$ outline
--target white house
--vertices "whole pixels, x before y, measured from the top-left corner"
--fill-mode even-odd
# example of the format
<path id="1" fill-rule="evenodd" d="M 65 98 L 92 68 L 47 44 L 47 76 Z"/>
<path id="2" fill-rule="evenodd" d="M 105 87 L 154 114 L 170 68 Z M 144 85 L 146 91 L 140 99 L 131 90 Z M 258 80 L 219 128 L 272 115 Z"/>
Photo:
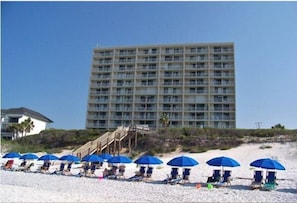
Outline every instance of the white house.
<path id="1" fill-rule="evenodd" d="M 34 127 L 29 133 L 26 133 L 26 135 L 31 135 L 40 133 L 41 131 L 49 128 L 51 123 L 53 123 L 54 122 L 45 116 L 35 111 L 28 109 L 29 108 L 19 107 L 21 108 L 17 108 L 3 109 L 1 111 L 1 136 L 4 138 L 8 138 L 12 139 L 14 136 L 14 132 L 8 129 L 8 125 L 16 123 L 20 123 L 29 118 L 33 121 Z M 20 132 L 19 136 L 20 138 L 21 134 Z"/>

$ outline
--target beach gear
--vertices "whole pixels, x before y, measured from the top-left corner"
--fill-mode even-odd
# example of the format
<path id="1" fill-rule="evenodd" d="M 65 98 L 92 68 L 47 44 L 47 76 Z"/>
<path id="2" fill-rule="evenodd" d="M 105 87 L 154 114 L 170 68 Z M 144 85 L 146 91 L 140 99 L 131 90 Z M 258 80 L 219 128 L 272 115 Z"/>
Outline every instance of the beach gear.
<path id="1" fill-rule="evenodd" d="M 60 156 L 59 160 L 73 162 L 79 162 L 80 160 L 77 156 L 71 155 L 65 155 L 61 157 Z"/>
<path id="2" fill-rule="evenodd" d="M 250 166 L 258 167 L 267 169 L 284 170 L 285 170 L 285 167 L 280 163 L 276 160 L 274 160 L 269 158 L 265 158 L 263 159 L 259 159 L 254 161 L 250 163 Z"/>
<path id="3" fill-rule="evenodd" d="M 182 178 L 181 183 L 184 184 L 187 182 L 191 182 L 189 181 L 190 171 L 192 169 L 188 168 L 184 168 L 182 175 Z"/>
<path id="4" fill-rule="evenodd" d="M 132 160 L 129 158 L 125 156 L 119 155 L 120 156 L 115 156 L 110 158 L 110 159 L 107 160 L 108 163 L 132 163 Z"/>
<path id="5" fill-rule="evenodd" d="M 209 183 L 208 182 L 207 187 L 208 189 L 212 189 L 213 187 L 213 185 Z"/>
<path id="6" fill-rule="evenodd" d="M 250 186 L 251 189 L 258 189 L 262 187 L 263 179 L 263 171 L 256 170 L 254 173 L 254 174 L 253 178 L 254 177 L 253 181 Z"/>
<path id="7" fill-rule="evenodd" d="M 265 184 L 264 182 L 263 189 L 266 190 L 273 190 L 275 189 L 277 185 L 276 180 L 276 172 L 274 171 L 268 171 L 268 173 L 266 177 Z"/>
<path id="8" fill-rule="evenodd" d="M 207 164 L 213 166 L 220 166 L 233 167 L 240 166 L 240 164 L 235 160 L 229 157 L 228 157 L 220 156 L 222 157 L 217 157 L 209 160 L 208 162 L 207 160 Z"/>
<path id="9" fill-rule="evenodd" d="M 37 159 L 39 160 L 48 161 L 52 160 L 56 160 L 60 159 L 56 156 L 52 154 L 48 154 L 44 155 Z"/>
<path id="10" fill-rule="evenodd" d="M 30 153 L 26 153 L 28 154 L 25 154 L 20 157 L 19 158 L 19 159 L 30 160 L 38 159 L 39 157 L 37 155 Z"/>
<path id="11" fill-rule="evenodd" d="M 81 161 L 90 162 L 103 162 L 104 160 L 102 158 L 95 154 L 90 154 L 92 155 L 87 155 L 81 159 L 83 160 Z"/>
<path id="12" fill-rule="evenodd" d="M 2 158 L 19 158 L 21 155 L 17 152 L 8 152 L 10 153 L 6 153 Z"/>
<path id="13" fill-rule="evenodd" d="M 201 184 L 196 184 L 196 188 L 199 189 L 201 188 Z"/>
<path id="14" fill-rule="evenodd" d="M 178 156 L 180 157 L 176 157 L 170 160 L 167 164 L 167 165 L 181 167 L 189 167 L 194 166 L 199 164 L 196 160 L 190 157 L 184 156 Z"/>
<path id="15" fill-rule="evenodd" d="M 112 155 L 107 153 L 102 153 L 104 154 L 97 155 L 105 161 L 107 161 L 110 157 L 111 159 Z"/>
<path id="16" fill-rule="evenodd" d="M 158 158 L 154 156 L 144 155 L 146 156 L 143 156 L 134 161 L 134 163 L 139 164 L 145 164 L 149 165 L 156 164 L 161 164 L 164 162 Z"/>
<path id="17" fill-rule="evenodd" d="M 178 173 L 178 168 L 174 168 L 176 167 L 172 168 L 170 175 L 171 176 L 167 175 L 167 179 L 165 179 L 165 182 L 168 184 L 174 185 L 175 184 L 180 183 L 180 182 L 182 179 Z"/>
<path id="18" fill-rule="evenodd" d="M 213 171 L 213 175 L 210 177 L 208 177 L 207 183 L 212 183 L 219 182 L 221 179 L 221 170 L 216 170 L 218 169 L 214 170 Z"/>

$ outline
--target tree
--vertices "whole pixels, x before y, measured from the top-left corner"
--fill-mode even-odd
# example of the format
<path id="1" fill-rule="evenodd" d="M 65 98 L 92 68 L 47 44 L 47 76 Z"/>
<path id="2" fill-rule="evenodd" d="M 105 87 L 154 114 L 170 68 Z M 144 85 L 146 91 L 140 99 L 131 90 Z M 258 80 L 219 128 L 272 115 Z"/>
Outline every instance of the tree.
<path id="1" fill-rule="evenodd" d="M 273 126 L 272 125 L 272 129 L 285 129 L 285 126 L 280 125 L 282 124 L 277 124 Z"/>
<path id="2" fill-rule="evenodd" d="M 29 118 L 25 120 L 21 123 L 23 131 L 22 134 L 23 132 L 23 136 L 27 136 L 25 135 L 30 132 L 30 131 L 34 129 L 35 125 L 34 127 L 34 122 L 30 119 L 32 118 Z"/>
<path id="3" fill-rule="evenodd" d="M 12 139 L 16 139 L 20 136 L 18 136 L 21 131 L 22 133 L 21 125 L 18 123 L 14 123 L 10 124 L 7 128 L 7 130 L 8 130 L 13 132 L 13 136 Z"/>
<path id="4" fill-rule="evenodd" d="M 9 130 L 13 131 L 14 135 L 13 134 L 13 139 L 17 139 L 19 137 L 19 133 L 21 133 L 22 138 L 24 136 L 32 130 L 33 130 L 35 126 L 34 127 L 34 122 L 30 119 L 32 118 L 29 118 L 25 120 L 20 123 L 15 123 L 11 124 L 8 126 L 8 130 Z"/>
<path id="5" fill-rule="evenodd" d="M 159 121 L 160 121 L 163 127 L 164 128 L 168 127 L 170 122 L 169 119 L 169 118 L 166 113 L 163 113 L 160 117 Z"/>

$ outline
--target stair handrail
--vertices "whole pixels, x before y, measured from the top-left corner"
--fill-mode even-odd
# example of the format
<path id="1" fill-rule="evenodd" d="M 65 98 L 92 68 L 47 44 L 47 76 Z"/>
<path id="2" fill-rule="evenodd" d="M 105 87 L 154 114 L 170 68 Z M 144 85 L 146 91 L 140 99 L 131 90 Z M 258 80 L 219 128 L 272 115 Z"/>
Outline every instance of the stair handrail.
<path id="1" fill-rule="evenodd" d="M 81 157 L 83 157 L 88 154 L 94 152 L 94 150 L 96 150 L 98 146 L 98 143 L 101 143 L 101 149 L 103 149 L 107 147 L 107 145 L 111 144 L 115 139 L 116 133 L 120 133 L 120 140 L 124 139 L 128 134 L 129 127 L 120 126 L 114 131 L 112 132 L 107 132 L 95 140 L 87 142 L 87 143 L 76 150 L 74 152 L 76 155 L 80 154 Z"/>

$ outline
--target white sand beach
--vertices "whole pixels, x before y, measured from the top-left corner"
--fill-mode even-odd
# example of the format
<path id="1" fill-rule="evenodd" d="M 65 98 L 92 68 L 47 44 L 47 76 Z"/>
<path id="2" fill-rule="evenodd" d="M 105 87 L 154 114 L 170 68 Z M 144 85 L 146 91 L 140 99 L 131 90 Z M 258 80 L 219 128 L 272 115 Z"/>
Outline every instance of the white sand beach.
<path id="1" fill-rule="evenodd" d="M 125 180 L 116 180 L 93 178 L 68 176 L 62 175 L 51 175 L 39 173 L 31 173 L 0 170 L 0 176 L 1 180 L 0 199 L 1 202 L 297 202 L 297 143 L 267 143 L 264 145 L 272 148 L 261 148 L 262 144 L 245 144 L 238 147 L 227 150 L 213 150 L 203 153 L 173 153 L 159 156 L 164 163 L 158 167 L 155 165 L 152 177 L 154 181 L 148 182 L 133 182 Z M 276 189 L 271 191 L 253 190 L 249 188 L 253 174 L 255 168 L 248 165 L 253 161 L 260 158 L 272 158 L 277 160 L 285 166 L 286 171 L 277 171 L 277 181 L 278 185 Z M 232 175 L 233 179 L 230 186 L 217 188 L 208 189 L 206 186 L 207 177 L 212 175 L 212 170 L 216 168 L 206 164 L 206 161 L 217 156 L 228 156 L 236 160 L 240 163 L 240 167 L 228 168 L 232 170 Z M 171 159 L 181 155 L 189 156 L 197 160 L 200 164 L 191 168 L 190 183 L 173 185 L 161 183 L 171 171 L 171 167 L 165 164 Z M 134 175 L 139 168 L 134 164 L 126 164 L 126 168 L 125 177 L 128 178 Z M 196 188 L 196 184 L 201 184 L 202 188 Z"/>

